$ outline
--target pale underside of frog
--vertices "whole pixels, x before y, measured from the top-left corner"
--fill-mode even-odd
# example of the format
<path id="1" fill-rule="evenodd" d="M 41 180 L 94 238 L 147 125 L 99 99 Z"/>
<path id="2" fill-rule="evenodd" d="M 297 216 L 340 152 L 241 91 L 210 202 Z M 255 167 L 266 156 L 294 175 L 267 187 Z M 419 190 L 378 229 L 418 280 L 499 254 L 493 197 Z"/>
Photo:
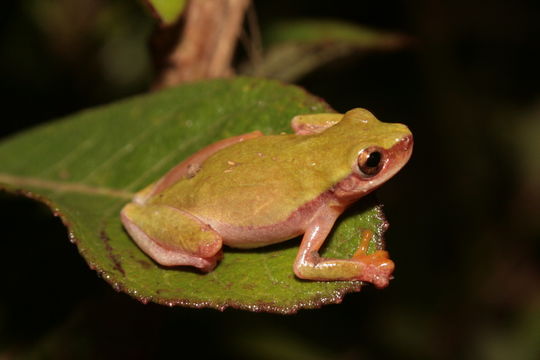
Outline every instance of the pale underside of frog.
<path id="1" fill-rule="evenodd" d="M 406 125 L 380 122 L 366 109 L 354 109 L 343 115 L 334 113 L 301 115 L 294 117 L 291 123 L 295 134 L 265 135 L 258 131 L 218 141 L 196 153 L 172 169 L 159 180 L 137 193 L 132 201 L 122 209 L 121 219 L 128 232 L 140 248 L 159 264 L 166 266 L 194 266 L 205 272 L 212 271 L 223 256 L 222 245 L 238 248 L 256 248 L 288 240 L 303 234 L 299 250 L 293 265 L 294 272 L 298 278 L 321 281 L 358 280 L 369 282 L 378 287 L 385 287 L 391 278 L 394 266 L 386 251 L 380 250 L 368 254 L 367 250 L 371 235 L 370 231 L 364 230 L 354 255 L 349 259 L 321 258 L 319 251 L 339 216 L 348 206 L 377 188 L 401 169 L 410 157 L 413 145 L 412 135 Z"/>

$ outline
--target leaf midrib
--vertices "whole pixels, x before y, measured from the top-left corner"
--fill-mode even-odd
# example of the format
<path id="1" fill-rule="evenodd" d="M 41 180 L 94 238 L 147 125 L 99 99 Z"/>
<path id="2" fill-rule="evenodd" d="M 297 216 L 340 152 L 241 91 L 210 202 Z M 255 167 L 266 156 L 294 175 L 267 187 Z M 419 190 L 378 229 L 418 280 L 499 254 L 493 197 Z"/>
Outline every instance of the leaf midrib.
<path id="1" fill-rule="evenodd" d="M 106 196 L 121 199 L 133 199 L 134 193 L 118 189 L 114 189 L 103 187 L 92 186 L 81 183 L 63 182 L 48 180 L 32 177 L 16 176 L 4 173 L 0 173 L 0 183 L 4 183 L 13 186 L 13 185 L 20 186 L 29 186 L 60 192 L 67 192 Z"/>

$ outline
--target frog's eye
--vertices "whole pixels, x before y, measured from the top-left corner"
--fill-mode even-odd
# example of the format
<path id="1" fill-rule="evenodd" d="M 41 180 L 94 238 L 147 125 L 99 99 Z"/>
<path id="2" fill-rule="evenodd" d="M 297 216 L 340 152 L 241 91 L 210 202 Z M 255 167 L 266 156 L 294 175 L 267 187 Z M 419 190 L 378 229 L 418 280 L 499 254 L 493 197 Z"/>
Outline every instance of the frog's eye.
<path id="1" fill-rule="evenodd" d="M 380 148 L 376 147 L 370 147 L 361 151 L 357 159 L 357 163 L 360 173 L 366 177 L 371 177 L 379 173 L 382 168 L 383 163 L 384 165 L 383 156 L 384 150 Z"/>

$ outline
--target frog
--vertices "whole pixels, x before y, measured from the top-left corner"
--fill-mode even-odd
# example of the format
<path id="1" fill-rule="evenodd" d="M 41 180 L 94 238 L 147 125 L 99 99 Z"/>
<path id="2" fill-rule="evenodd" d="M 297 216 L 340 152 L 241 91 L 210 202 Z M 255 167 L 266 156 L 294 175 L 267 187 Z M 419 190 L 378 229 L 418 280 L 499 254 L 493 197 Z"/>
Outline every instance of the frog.
<path id="1" fill-rule="evenodd" d="M 390 282 L 395 265 L 384 249 L 367 252 L 374 233 L 362 228 L 356 252 L 348 259 L 324 258 L 319 252 L 341 214 L 351 205 L 379 187 L 400 170 L 410 158 L 413 146 L 412 132 L 404 124 L 380 122 L 368 109 L 356 108 L 343 113 L 302 114 L 292 117 L 291 124 L 294 133 L 267 135 L 257 131 L 220 140 L 195 153 L 174 167 L 161 178 L 138 192 L 121 210 L 121 220 L 128 233 L 141 250 L 162 267 L 192 266 L 204 274 L 213 271 L 223 257 L 223 246 L 242 249 L 253 249 L 278 243 L 302 236 L 292 269 L 297 278 L 307 281 L 362 281 L 383 289 Z"/>

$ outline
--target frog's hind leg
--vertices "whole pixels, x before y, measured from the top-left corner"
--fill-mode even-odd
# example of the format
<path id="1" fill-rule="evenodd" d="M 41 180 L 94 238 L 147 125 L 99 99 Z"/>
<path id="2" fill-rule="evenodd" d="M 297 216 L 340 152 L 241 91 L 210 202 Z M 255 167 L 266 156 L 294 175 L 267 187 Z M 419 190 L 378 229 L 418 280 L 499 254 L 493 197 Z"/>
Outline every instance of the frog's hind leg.
<path id="1" fill-rule="evenodd" d="M 161 265 L 168 266 L 188 265 L 196 267 L 204 271 L 211 271 L 222 257 L 222 238 L 209 226 L 201 222 L 190 214 L 168 206 L 160 205 L 140 205 L 132 203 L 125 205 L 121 213 L 121 219 L 126 229 L 137 244 L 144 252 Z"/>

